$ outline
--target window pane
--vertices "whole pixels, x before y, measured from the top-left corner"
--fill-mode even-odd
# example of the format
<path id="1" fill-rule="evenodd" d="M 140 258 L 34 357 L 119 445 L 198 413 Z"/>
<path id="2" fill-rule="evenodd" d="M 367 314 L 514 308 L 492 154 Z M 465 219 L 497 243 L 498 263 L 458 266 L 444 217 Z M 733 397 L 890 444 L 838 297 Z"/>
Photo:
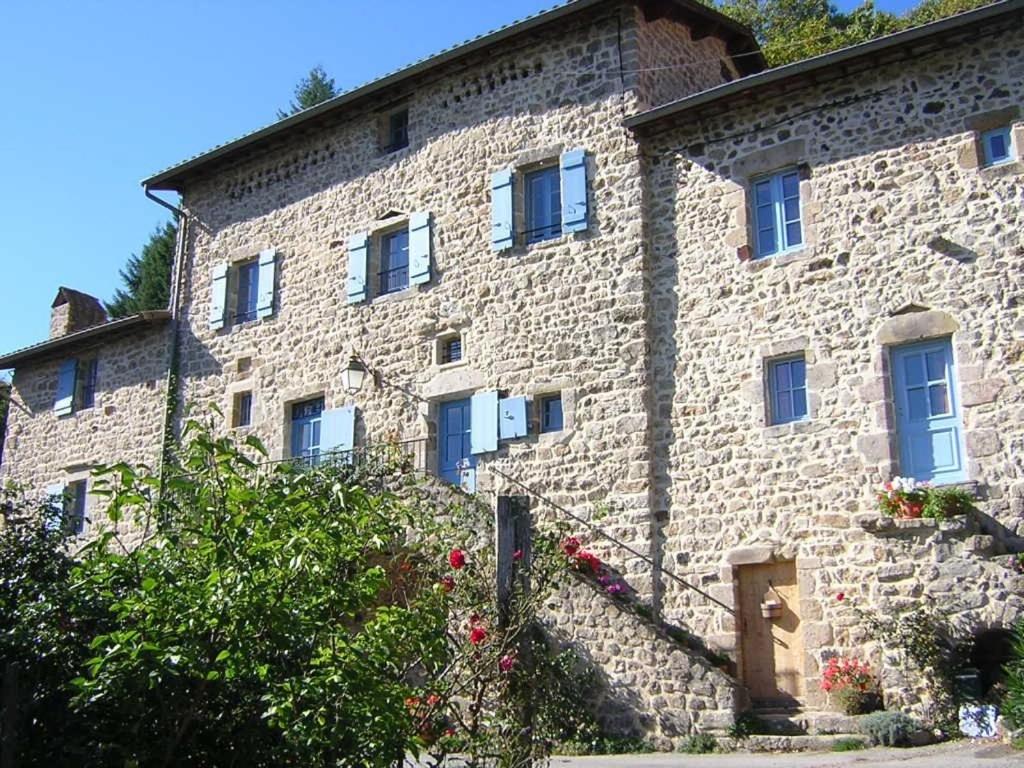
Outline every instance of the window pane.
<path id="1" fill-rule="evenodd" d="M 904 359 L 904 372 L 907 386 L 918 386 L 925 383 L 924 374 L 921 356 L 917 354 L 907 355 Z"/>
<path id="2" fill-rule="evenodd" d="M 799 192 L 799 181 L 798 174 L 794 172 L 783 175 L 782 180 L 782 184 L 783 196 L 786 198 L 798 198 Z"/>
<path id="3" fill-rule="evenodd" d="M 542 406 L 542 432 L 560 431 L 563 427 L 562 410 L 562 402 L 560 397 L 552 397 L 543 401 Z"/>
<path id="4" fill-rule="evenodd" d="M 930 403 L 932 416 L 946 415 L 950 412 L 947 387 L 945 384 L 937 384 L 929 387 Z"/>
<path id="5" fill-rule="evenodd" d="M 772 201 L 771 188 L 770 182 L 765 181 L 755 184 L 755 202 L 758 207 L 766 206 L 770 206 Z"/>
<path id="6" fill-rule="evenodd" d="M 805 378 L 806 380 L 805 369 L 806 365 L 804 359 L 797 359 L 790 363 L 792 386 L 795 388 L 803 388 L 805 385 Z"/>
<path id="7" fill-rule="evenodd" d="M 775 252 L 776 248 L 776 244 L 774 228 L 759 231 L 758 236 L 758 254 L 763 255 Z"/>
<path id="8" fill-rule="evenodd" d="M 799 199 L 786 199 L 784 202 L 784 218 L 786 222 L 791 222 L 798 221 L 800 217 Z"/>
<path id="9" fill-rule="evenodd" d="M 775 364 L 775 377 L 776 387 L 778 391 L 789 390 L 792 386 L 792 382 L 789 362 L 781 362 Z"/>
<path id="10" fill-rule="evenodd" d="M 913 388 L 907 390 L 907 397 L 910 420 L 915 421 L 925 420 L 929 417 L 929 412 L 926 392 L 925 388 Z"/>
<path id="11" fill-rule="evenodd" d="M 775 398 L 775 423 L 783 423 L 792 421 L 794 417 L 791 398 L 788 392 L 777 392 Z"/>
<path id="12" fill-rule="evenodd" d="M 946 377 L 945 362 L 945 354 L 939 351 L 925 353 L 926 366 L 928 381 L 945 381 Z"/>
<path id="13" fill-rule="evenodd" d="M 1006 158 L 1008 154 L 1006 141 L 1004 135 L 999 133 L 991 135 L 989 141 L 991 159 L 995 161 Z"/>
<path id="14" fill-rule="evenodd" d="M 792 394 L 794 420 L 799 420 L 805 418 L 807 414 L 806 393 L 806 389 L 800 388 L 794 390 Z"/>
<path id="15" fill-rule="evenodd" d="M 556 166 L 531 173 L 526 176 L 526 208 L 527 216 L 526 227 L 527 243 L 558 236 L 561 228 L 560 172 Z"/>
<path id="16" fill-rule="evenodd" d="M 792 246 L 800 244 L 802 241 L 802 235 L 799 221 L 797 221 L 786 225 L 786 230 L 787 246 Z"/>

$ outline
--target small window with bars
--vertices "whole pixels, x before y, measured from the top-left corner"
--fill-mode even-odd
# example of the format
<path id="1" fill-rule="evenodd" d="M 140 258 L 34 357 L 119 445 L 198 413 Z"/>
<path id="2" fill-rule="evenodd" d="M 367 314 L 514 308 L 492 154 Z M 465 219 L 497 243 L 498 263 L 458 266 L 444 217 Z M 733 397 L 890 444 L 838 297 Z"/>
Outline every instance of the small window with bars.
<path id="1" fill-rule="evenodd" d="M 234 398 L 233 419 L 233 426 L 236 428 L 248 427 L 252 425 L 252 416 L 253 396 L 251 391 L 237 393 Z"/>
<path id="2" fill-rule="evenodd" d="M 459 362 L 463 359 L 463 346 L 461 334 L 444 338 L 440 343 L 439 359 L 441 364 L 449 364 Z"/>

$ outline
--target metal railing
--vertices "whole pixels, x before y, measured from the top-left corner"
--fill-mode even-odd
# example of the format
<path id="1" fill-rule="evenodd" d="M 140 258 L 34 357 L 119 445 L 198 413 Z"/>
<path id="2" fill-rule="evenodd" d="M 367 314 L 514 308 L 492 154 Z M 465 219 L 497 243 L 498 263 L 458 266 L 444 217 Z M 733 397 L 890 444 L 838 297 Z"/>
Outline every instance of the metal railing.
<path id="1" fill-rule="evenodd" d="M 558 504 L 526 484 L 492 466 L 488 470 L 525 491 L 530 495 L 566 516 L 586 527 L 600 537 L 612 543 L 651 566 L 653 574 L 661 574 L 689 590 L 693 591 L 712 603 L 722 608 L 730 614 L 735 615 L 735 610 L 730 606 L 714 597 L 705 591 L 681 578 L 663 565 L 612 535 L 599 526 Z"/>
<path id="2" fill-rule="evenodd" d="M 407 265 L 379 272 L 380 284 L 380 295 L 397 292 L 405 289 L 409 287 L 409 269 Z"/>
<path id="3" fill-rule="evenodd" d="M 297 470 L 324 467 L 349 467 L 356 470 L 364 470 L 378 467 L 383 468 L 396 465 L 406 470 L 421 473 L 427 473 L 428 441 L 425 437 L 402 441 L 373 443 L 346 451 L 322 451 L 318 449 L 307 455 L 260 462 L 260 467 L 268 469 L 285 466 L 289 466 Z"/>

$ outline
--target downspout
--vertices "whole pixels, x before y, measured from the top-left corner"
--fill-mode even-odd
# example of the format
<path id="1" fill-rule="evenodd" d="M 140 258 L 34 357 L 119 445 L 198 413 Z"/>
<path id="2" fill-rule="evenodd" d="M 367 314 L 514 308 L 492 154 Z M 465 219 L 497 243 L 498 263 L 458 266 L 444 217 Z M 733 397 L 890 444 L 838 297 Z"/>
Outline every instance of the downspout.
<path id="1" fill-rule="evenodd" d="M 188 230 L 189 216 L 185 211 L 158 197 L 144 184 L 145 196 L 171 212 L 177 217 L 178 227 L 176 242 L 176 252 L 173 260 L 169 302 L 170 320 L 170 345 L 166 384 L 164 424 L 162 429 L 159 474 L 158 502 L 162 498 L 165 490 L 166 472 L 174 449 L 174 422 L 179 403 L 178 388 L 178 376 L 180 365 L 179 322 L 179 308 Z M 163 523 L 162 517 L 158 522 Z"/>

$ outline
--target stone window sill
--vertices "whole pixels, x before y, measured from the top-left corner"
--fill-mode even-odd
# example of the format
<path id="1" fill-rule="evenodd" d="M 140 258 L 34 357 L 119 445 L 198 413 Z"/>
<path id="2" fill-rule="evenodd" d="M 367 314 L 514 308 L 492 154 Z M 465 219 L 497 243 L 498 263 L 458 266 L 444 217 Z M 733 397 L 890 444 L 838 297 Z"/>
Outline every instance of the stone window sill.
<path id="1" fill-rule="evenodd" d="M 371 305 L 385 304 L 393 302 L 398 302 L 408 300 L 414 297 L 418 292 L 418 286 L 411 286 L 405 289 L 381 295 L 377 295 L 372 298 L 369 303 Z"/>
<path id="2" fill-rule="evenodd" d="M 436 365 L 438 372 L 443 372 L 451 370 L 456 370 L 468 366 L 469 361 L 466 357 L 459 360 L 447 363 L 439 363 Z"/>
<path id="3" fill-rule="evenodd" d="M 991 180 L 1011 176 L 1015 176 L 1024 173 L 1024 163 L 1020 160 L 1013 160 L 993 165 L 980 167 L 979 171 L 982 177 Z"/>
<path id="4" fill-rule="evenodd" d="M 854 516 L 855 523 L 866 532 L 881 536 L 892 536 L 931 535 L 939 532 L 964 533 L 971 531 L 972 522 L 968 514 L 943 521 L 925 518 L 891 518 L 876 512 Z"/>
<path id="5" fill-rule="evenodd" d="M 766 426 L 762 430 L 762 436 L 766 439 L 779 439 L 787 436 L 813 433 L 819 431 L 823 425 L 813 419 L 805 419 L 805 420 L 790 422 L 782 424 Z"/>
<path id="6" fill-rule="evenodd" d="M 744 267 L 748 273 L 756 273 L 769 268 L 778 268 L 813 259 L 817 254 L 817 248 L 812 245 L 808 245 L 798 250 L 789 252 L 776 256 L 761 257 L 744 262 Z"/>

